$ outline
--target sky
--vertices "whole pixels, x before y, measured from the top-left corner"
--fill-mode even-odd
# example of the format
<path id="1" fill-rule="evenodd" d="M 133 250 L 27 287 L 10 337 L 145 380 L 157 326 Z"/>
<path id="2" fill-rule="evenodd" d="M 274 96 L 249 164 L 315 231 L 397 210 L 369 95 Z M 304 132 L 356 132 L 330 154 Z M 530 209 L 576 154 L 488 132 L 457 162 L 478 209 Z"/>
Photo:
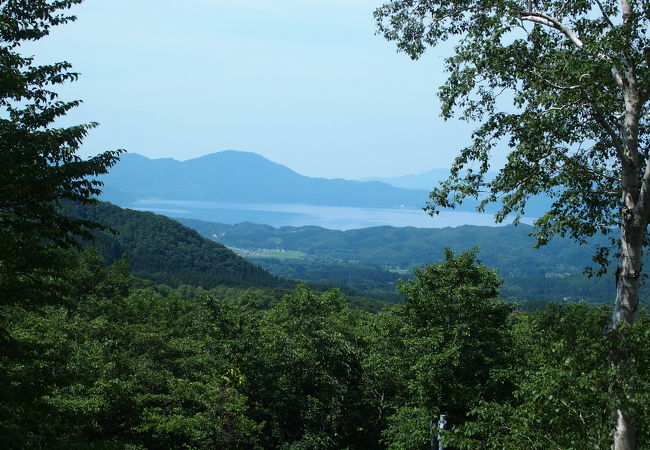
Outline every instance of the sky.
<path id="1" fill-rule="evenodd" d="M 383 1 L 379 0 L 88 0 L 74 10 L 78 22 L 61 26 L 39 43 L 24 47 L 23 52 L 34 55 L 37 62 L 68 61 L 81 76 L 79 81 L 58 89 L 64 99 L 82 99 L 84 103 L 65 118 L 66 123 L 99 122 L 101 126 L 89 135 L 82 150 L 83 156 L 119 148 L 153 158 L 169 157 L 184 160 L 223 150 L 252 151 L 307 176 L 337 178 L 390 177 L 449 167 L 457 150 L 468 143 L 473 124 L 442 120 L 435 90 L 444 81 L 443 59 L 451 54 L 452 47 L 433 49 L 417 62 L 396 51 L 395 46 L 376 34 L 372 13 Z"/>

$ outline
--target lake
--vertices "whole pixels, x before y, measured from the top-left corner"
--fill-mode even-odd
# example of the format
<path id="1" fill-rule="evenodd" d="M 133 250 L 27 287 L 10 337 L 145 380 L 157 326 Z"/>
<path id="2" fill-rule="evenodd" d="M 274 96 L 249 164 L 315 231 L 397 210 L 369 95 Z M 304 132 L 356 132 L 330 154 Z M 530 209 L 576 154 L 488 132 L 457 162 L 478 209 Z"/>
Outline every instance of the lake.
<path id="1" fill-rule="evenodd" d="M 432 217 L 420 209 L 400 208 L 396 209 L 378 208 L 344 207 L 298 204 L 265 204 L 149 199 L 142 199 L 137 201 L 119 205 L 129 208 L 157 213 L 171 217 L 199 219 L 206 221 L 233 224 L 244 222 L 267 224 L 276 227 L 314 225 L 329 229 L 344 230 L 387 225 L 398 227 L 441 228 L 468 225 L 495 226 L 494 215 L 469 212 L 446 211 Z M 532 223 L 532 219 L 523 219 L 523 223 Z"/>

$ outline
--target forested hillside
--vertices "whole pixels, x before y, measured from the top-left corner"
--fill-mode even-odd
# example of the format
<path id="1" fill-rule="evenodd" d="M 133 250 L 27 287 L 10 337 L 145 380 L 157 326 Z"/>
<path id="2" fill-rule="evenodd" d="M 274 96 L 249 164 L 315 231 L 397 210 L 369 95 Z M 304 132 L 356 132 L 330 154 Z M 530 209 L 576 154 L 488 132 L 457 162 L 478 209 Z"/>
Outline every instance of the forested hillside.
<path id="1" fill-rule="evenodd" d="M 106 231 L 95 234 L 95 241 L 83 243 L 94 246 L 109 263 L 124 255 L 136 276 L 172 286 L 190 284 L 203 287 L 207 289 L 220 285 L 270 287 L 290 287 L 292 282 L 280 279 L 237 255 L 222 245 L 204 238 L 194 231 L 169 218 L 151 213 L 121 208 L 107 203 L 88 205 L 65 203 L 62 211 L 70 217 L 89 220 L 111 227 L 116 233 Z"/>
<path id="2" fill-rule="evenodd" d="M 594 302 L 609 302 L 608 293 L 614 292 L 612 277 L 587 277 L 584 273 L 585 268 L 592 266 L 596 243 L 603 243 L 595 238 L 586 245 L 579 245 L 567 239 L 557 238 L 542 248 L 534 249 L 535 241 L 530 235 L 532 227 L 525 225 L 497 227 L 464 226 L 440 229 L 377 227 L 342 231 L 313 227 L 274 227 L 249 223 L 233 225 L 220 224 L 188 219 L 177 219 L 182 223 L 197 230 L 204 236 L 234 248 L 248 259 L 279 275 L 294 279 L 353 287 L 376 296 L 393 292 L 398 279 L 411 277 L 414 268 L 440 261 L 445 248 L 463 252 L 478 246 L 480 261 L 496 269 L 505 281 L 501 291 L 504 297 L 520 301 L 533 300 L 586 300 Z"/>
<path id="3" fill-rule="evenodd" d="M 650 17 L 646 2 L 392 0 L 375 11 L 378 31 L 415 59 L 438 41 L 455 42 L 454 55 L 444 60 L 449 77 L 439 93 L 446 120 L 460 107 L 461 118 L 484 121 L 455 160 L 449 180 L 431 193 L 429 211 L 486 194 L 503 208 L 501 217 L 526 212 L 530 196 L 548 195 L 554 202 L 536 224 L 543 249 L 534 251 L 529 227 L 423 229 L 382 227 L 341 232 L 315 227 L 276 228 L 246 223 L 234 226 L 185 220 L 202 234 L 164 216 L 124 209 L 96 200 L 124 150 L 111 150 L 89 157 L 79 155 L 84 138 L 97 124 L 68 125 L 67 114 L 81 103 L 60 98 L 56 86 L 79 77 L 68 62 L 43 62 L 49 55 L 31 53 L 54 27 L 75 21 L 74 11 L 84 0 L 0 1 L 0 303 L 0 449 L 413 450 L 529 450 L 646 449 L 650 447 L 650 314 L 639 287 L 646 277 L 650 191 L 648 58 Z M 133 189 L 107 188 L 106 194 L 126 199 L 154 193 L 208 199 L 215 189 L 228 200 L 267 201 L 282 195 L 326 202 L 333 197 L 384 207 L 399 200 L 405 192 L 382 185 L 302 177 L 253 154 L 228 152 L 185 161 L 155 160 L 156 169 L 125 174 Z M 299 91 L 284 90 L 293 69 L 282 59 L 283 90 L 248 66 L 229 75 L 255 81 L 287 110 L 309 117 L 305 108 L 294 108 L 295 95 L 327 113 L 308 93 L 315 86 L 326 96 L 335 91 L 322 84 L 323 74 L 339 92 L 335 64 L 315 79 L 301 66 Z M 228 26 L 248 32 L 257 27 L 266 53 L 280 37 L 251 17 L 280 16 L 283 46 L 292 50 L 289 22 L 276 6 L 260 8 L 261 16 L 246 5 L 243 23 L 216 2 L 197 2 L 207 27 L 216 29 L 211 11 L 225 17 Z M 324 284 L 350 286 L 386 299 L 397 295 L 402 302 L 390 305 L 362 297 L 345 297 L 354 289 L 325 289 L 282 279 L 238 256 L 223 244 L 279 273 Z M 580 273 L 596 249 L 605 273 L 612 257 L 620 259 L 611 278 L 588 280 Z M 323 133 L 309 135 L 338 141 L 343 135 L 329 115 L 315 114 Z M 300 9 L 299 24 L 311 33 L 293 41 L 312 56 L 317 33 Z M 198 115 L 188 115 L 192 133 L 212 138 L 231 125 L 203 127 Z M 287 135 L 308 124 L 262 114 L 266 127 L 288 122 Z M 494 149 L 507 158 L 499 173 L 486 184 Z M 205 89 L 205 69 L 195 84 L 214 113 L 215 91 Z M 197 58 L 175 61 L 174 77 L 194 71 Z M 164 96 L 166 111 L 192 112 L 178 98 Z M 144 25 L 141 1 L 136 9 L 119 13 Z M 268 140 L 262 129 L 242 120 L 241 128 Z M 265 74 L 272 74 L 273 52 L 262 58 Z M 358 56 L 351 33 L 336 33 Z M 238 102 L 246 100 L 230 82 L 225 87 Z M 153 46 L 146 63 L 159 76 Z M 410 129 L 395 125 L 385 131 L 401 130 L 405 148 Z M 226 48 L 241 57 L 238 36 Z M 158 8 L 155 18 L 179 21 Z M 191 91 L 178 94 L 198 108 Z M 91 1 L 85 12 L 108 10 Z M 355 121 L 360 131 L 384 131 Z M 514 107 L 500 111 L 504 99 L 514 100 Z M 205 27 L 198 27 L 202 39 L 211 44 Z M 139 122 L 133 131 L 149 138 Z M 185 125 L 175 116 L 173 132 Z"/>

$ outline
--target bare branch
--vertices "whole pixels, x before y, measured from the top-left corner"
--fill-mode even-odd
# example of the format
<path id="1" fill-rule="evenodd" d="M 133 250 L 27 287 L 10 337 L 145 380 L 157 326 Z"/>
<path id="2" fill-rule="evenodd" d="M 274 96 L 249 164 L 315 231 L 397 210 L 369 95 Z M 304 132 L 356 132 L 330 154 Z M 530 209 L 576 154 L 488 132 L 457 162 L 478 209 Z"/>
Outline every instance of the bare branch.
<path id="1" fill-rule="evenodd" d="M 519 17 L 524 21 L 529 21 L 547 26 L 555 29 L 561 32 L 579 48 L 583 48 L 584 44 L 575 34 L 570 28 L 558 20 L 542 13 L 532 12 L 522 12 Z"/>
<path id="2" fill-rule="evenodd" d="M 610 26 L 610 27 L 614 28 L 614 25 L 610 18 L 606 12 L 600 0 L 595 0 L 595 1 L 599 8 L 603 17 L 605 20 Z"/>
<path id="3" fill-rule="evenodd" d="M 560 85 L 549 79 L 542 76 L 536 69 L 532 70 L 527 70 L 527 72 L 533 75 L 543 82 L 547 83 L 549 86 L 559 90 L 582 90 L 584 86 L 580 85 L 570 85 L 568 86 L 564 85 Z M 584 74 L 580 76 L 580 81 L 582 81 L 583 77 L 588 76 L 588 74 Z"/>
<path id="4" fill-rule="evenodd" d="M 584 48 L 584 44 L 580 38 L 566 25 L 557 19 L 542 13 L 526 11 L 519 14 L 520 21 L 528 21 L 540 24 L 557 30 L 564 34 L 573 44 L 580 49 Z M 600 59 L 607 62 L 612 63 L 612 59 L 607 55 L 601 52 L 596 55 Z M 620 73 L 617 77 L 618 71 L 614 66 L 611 70 L 617 81 L 622 80 Z"/>

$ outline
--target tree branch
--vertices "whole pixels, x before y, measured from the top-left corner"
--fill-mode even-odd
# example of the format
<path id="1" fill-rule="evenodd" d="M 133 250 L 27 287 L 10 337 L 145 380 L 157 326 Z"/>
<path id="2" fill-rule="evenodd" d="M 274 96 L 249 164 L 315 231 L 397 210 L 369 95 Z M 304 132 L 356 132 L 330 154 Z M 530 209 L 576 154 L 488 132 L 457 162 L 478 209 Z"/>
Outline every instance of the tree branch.
<path id="1" fill-rule="evenodd" d="M 527 11 L 525 11 L 519 14 L 520 20 L 541 24 L 557 30 L 564 34 L 574 45 L 580 49 L 584 48 L 584 44 L 580 38 L 566 25 L 557 19 L 542 13 Z M 597 56 L 604 61 L 612 63 L 611 58 L 600 51 Z M 612 67 L 612 72 L 615 73 L 615 79 L 617 76 L 618 70 L 614 67 Z M 622 79 L 619 73 L 617 80 Z"/>
<path id="2" fill-rule="evenodd" d="M 520 19 L 524 21 L 529 21 L 547 26 L 555 29 L 561 32 L 579 48 L 583 48 L 584 44 L 573 32 L 570 28 L 558 20 L 550 16 L 543 14 L 544 13 L 530 12 L 526 11 L 519 15 Z"/>
<path id="3" fill-rule="evenodd" d="M 604 128 L 607 133 L 612 139 L 613 144 L 617 152 L 618 157 L 622 162 L 627 160 L 623 143 L 620 138 L 619 134 L 614 130 L 603 115 L 598 109 L 594 103 L 587 97 L 583 94 L 585 100 L 590 103 L 593 114 L 594 119 Z"/>
<path id="4" fill-rule="evenodd" d="M 595 1 L 599 8 L 603 17 L 605 20 L 610 26 L 610 27 L 614 28 L 614 25 L 609 16 L 606 12 L 600 0 L 595 0 Z"/>
<path id="5" fill-rule="evenodd" d="M 431 24 L 434 25 L 446 19 L 450 19 L 461 14 L 466 10 L 462 8 L 457 8 L 459 9 L 452 9 L 447 12 L 447 13 L 435 15 L 431 14 Z"/>
<path id="6" fill-rule="evenodd" d="M 606 173 L 602 170 L 598 170 L 594 168 L 588 166 L 584 163 L 576 161 L 571 157 L 563 154 L 558 154 L 559 158 L 567 165 L 571 165 L 574 169 L 578 169 L 589 173 L 598 178 L 602 178 L 611 181 L 618 181 L 618 178 L 610 175 Z"/>

